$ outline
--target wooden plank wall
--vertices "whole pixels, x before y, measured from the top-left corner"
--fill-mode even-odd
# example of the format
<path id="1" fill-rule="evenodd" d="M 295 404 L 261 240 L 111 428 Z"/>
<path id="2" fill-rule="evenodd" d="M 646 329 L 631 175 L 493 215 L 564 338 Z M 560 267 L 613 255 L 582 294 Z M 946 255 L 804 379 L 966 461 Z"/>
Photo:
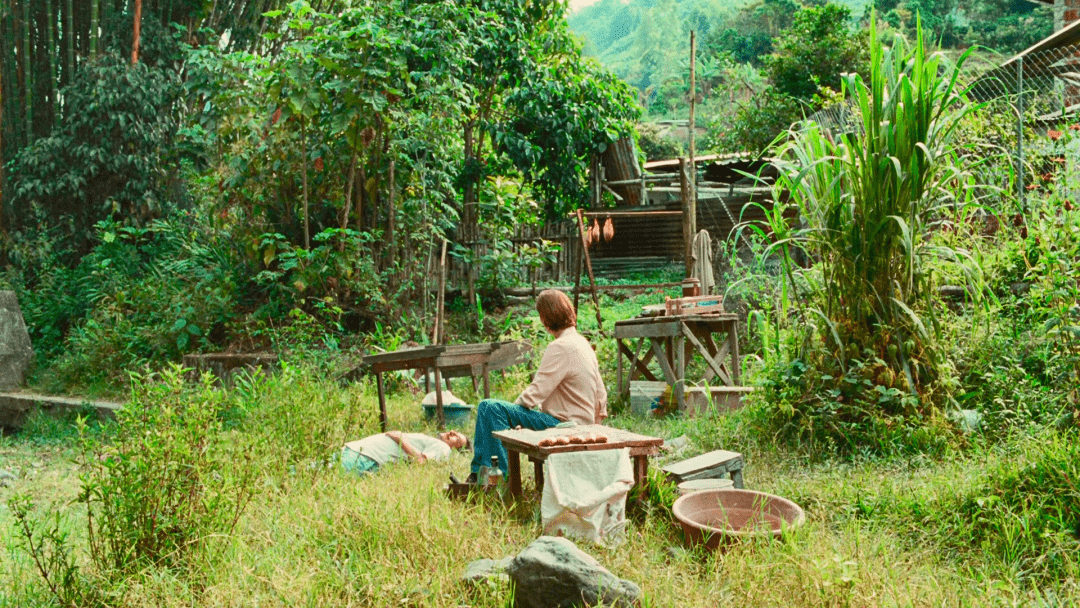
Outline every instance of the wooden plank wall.
<path id="1" fill-rule="evenodd" d="M 589 251 L 598 268 L 610 267 L 614 272 L 622 267 L 614 260 L 653 258 L 681 261 L 684 254 L 682 227 L 681 203 L 677 200 L 663 204 L 611 209 L 616 234 L 611 241 L 594 244 Z M 561 245 L 554 262 L 537 269 L 519 268 L 519 280 L 523 283 L 539 282 L 572 283 L 576 278 L 578 256 L 581 244 L 576 221 L 568 219 L 539 226 L 521 226 L 511 241 L 514 250 L 532 246 L 542 238 Z M 708 230 L 714 242 L 734 237 L 733 228 L 740 221 L 764 222 L 764 212 L 749 202 L 762 200 L 762 196 L 737 191 L 731 196 L 706 195 L 699 197 L 697 228 Z M 455 258 L 448 255 L 448 286 L 464 290 L 467 284 L 466 267 Z M 438 251 L 431 258 L 430 276 L 438 277 Z M 473 246 L 478 257 L 488 255 L 490 247 L 484 243 Z M 605 221 L 605 214 L 593 215 Z M 657 211 L 670 212 L 662 215 L 651 213 Z"/>
<path id="2" fill-rule="evenodd" d="M 684 250 L 681 214 L 659 215 L 642 214 L 639 218 L 626 212 L 613 217 L 615 236 L 611 241 L 590 247 L 590 253 L 595 259 L 634 257 L 662 257 L 673 260 L 683 260 Z M 698 229 L 707 229 L 714 241 L 731 238 L 734 225 L 740 221 L 764 222 L 764 212 L 756 206 L 748 206 L 752 199 L 750 195 L 736 192 L 734 196 L 722 197 L 699 198 L 697 224 Z M 681 211 L 681 202 L 677 201 L 659 205 L 652 205 L 638 209 L 652 211 Z"/>

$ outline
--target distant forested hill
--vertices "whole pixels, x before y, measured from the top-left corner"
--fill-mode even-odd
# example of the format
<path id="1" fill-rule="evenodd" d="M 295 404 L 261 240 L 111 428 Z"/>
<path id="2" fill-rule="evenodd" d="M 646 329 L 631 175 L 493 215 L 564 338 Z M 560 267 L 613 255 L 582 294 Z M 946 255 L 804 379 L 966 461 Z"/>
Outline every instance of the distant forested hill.
<path id="1" fill-rule="evenodd" d="M 686 67 L 689 45 L 689 30 L 695 30 L 698 39 L 699 61 L 726 51 L 735 62 L 761 66 L 761 59 L 772 51 L 772 43 L 782 31 L 790 26 L 794 15 L 805 6 L 821 6 L 822 1 L 776 0 L 601 0 L 568 16 L 570 28 L 584 40 L 586 54 L 591 55 L 642 92 L 660 86 Z M 902 31 L 913 29 L 916 14 L 921 13 L 924 25 L 946 49 L 978 43 L 1007 54 L 1022 49 L 1048 35 L 1053 30 L 1050 9 L 1025 0 L 841 0 L 836 3 L 849 9 L 853 27 L 866 20 L 868 6 L 876 4 L 880 22 Z"/>

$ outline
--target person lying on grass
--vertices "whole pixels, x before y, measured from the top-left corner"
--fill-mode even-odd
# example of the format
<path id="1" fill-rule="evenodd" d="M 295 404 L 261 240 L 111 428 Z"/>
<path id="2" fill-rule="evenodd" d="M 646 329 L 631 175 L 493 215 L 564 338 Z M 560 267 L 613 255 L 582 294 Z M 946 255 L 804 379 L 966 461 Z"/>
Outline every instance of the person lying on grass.
<path id="1" fill-rule="evenodd" d="M 360 475 L 376 470 L 382 465 L 392 462 L 408 459 L 424 464 L 428 459 L 437 460 L 447 459 L 453 449 L 464 449 L 470 447 L 469 439 L 463 434 L 457 431 L 440 432 L 434 437 L 418 433 L 404 433 L 400 431 L 390 431 L 347 443 L 342 449 L 341 464 L 344 470 Z"/>
<path id="2" fill-rule="evenodd" d="M 576 329 L 576 312 L 567 294 L 557 290 L 545 290 L 537 297 L 536 308 L 543 326 L 556 338 L 547 347 L 533 381 L 513 403 L 495 399 L 484 399 L 478 404 L 474 439 L 475 443 L 469 483 L 475 483 L 480 466 L 489 465 L 492 456 L 498 456 L 498 464 L 505 474 L 507 470 L 507 454 L 501 442 L 492 436 L 492 432 L 518 427 L 539 430 L 551 428 L 563 422 L 573 421 L 582 424 L 600 424 L 607 416 L 607 391 L 600 374 L 596 355 L 591 345 Z"/>

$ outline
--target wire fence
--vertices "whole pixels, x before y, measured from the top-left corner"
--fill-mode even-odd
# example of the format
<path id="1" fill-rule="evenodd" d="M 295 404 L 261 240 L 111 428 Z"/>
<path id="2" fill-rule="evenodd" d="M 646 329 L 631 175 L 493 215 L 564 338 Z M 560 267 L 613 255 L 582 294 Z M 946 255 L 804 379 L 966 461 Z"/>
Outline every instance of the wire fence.
<path id="1" fill-rule="evenodd" d="M 1080 45 L 1064 45 L 1029 52 L 995 64 L 987 69 L 968 70 L 968 100 L 983 105 L 984 116 L 996 117 L 998 124 L 1008 126 L 997 133 L 995 147 L 1012 157 L 1011 172 L 1002 175 L 1002 183 L 993 185 L 1015 192 L 1022 207 L 1026 191 L 1049 159 L 1060 153 L 1055 143 L 1067 129 L 1080 131 Z M 857 105 L 848 100 L 819 111 L 808 118 L 833 133 L 857 133 L 863 128 Z"/>

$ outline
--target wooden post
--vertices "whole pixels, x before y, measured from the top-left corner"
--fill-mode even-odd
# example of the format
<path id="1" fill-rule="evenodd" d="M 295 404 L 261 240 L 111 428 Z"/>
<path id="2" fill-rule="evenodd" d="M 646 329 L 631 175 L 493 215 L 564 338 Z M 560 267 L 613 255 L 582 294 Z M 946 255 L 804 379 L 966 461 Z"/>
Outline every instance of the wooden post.
<path id="1" fill-rule="evenodd" d="M 380 423 L 380 428 L 382 432 L 386 432 L 387 428 L 387 417 L 385 401 L 385 395 L 382 374 L 381 372 L 376 372 L 377 388 L 378 397 L 380 409 L 379 415 Z"/>
<path id="2" fill-rule="evenodd" d="M 690 44 L 689 73 L 690 82 L 689 105 L 688 140 L 688 149 L 689 161 L 694 172 L 693 186 L 696 186 L 695 143 L 695 117 L 696 97 L 695 66 L 696 44 L 695 33 L 692 29 L 690 33 Z"/>
<path id="3" fill-rule="evenodd" d="M 693 263 L 692 248 L 694 233 L 694 225 L 693 218 L 696 210 L 693 204 L 692 190 L 690 183 L 691 179 L 688 173 L 689 169 L 687 158 L 679 158 L 680 193 L 682 202 L 683 222 L 685 277 L 691 276 Z"/>
<path id="4" fill-rule="evenodd" d="M 697 232 L 696 225 L 697 198 L 696 181 L 697 173 L 695 155 L 695 118 L 696 96 L 695 67 L 696 43 L 695 31 L 691 30 L 690 35 L 690 56 L 689 60 L 690 80 L 688 139 L 688 165 L 689 171 L 688 190 L 684 186 L 684 229 L 686 240 L 686 277 L 692 276 L 692 253 L 693 239 Z"/>
<path id="5" fill-rule="evenodd" d="M 598 325 L 598 329 L 603 333 L 602 320 L 595 279 L 592 270 L 590 259 L 585 240 L 585 229 L 582 209 L 577 209 L 576 214 L 581 235 L 583 255 L 590 280 L 592 295 L 596 311 L 596 317 Z"/>
<path id="6" fill-rule="evenodd" d="M 584 256 L 583 252 L 585 248 L 584 237 L 584 233 L 582 232 L 577 242 L 577 254 L 575 262 L 574 301 L 575 314 L 579 309 L 580 284 L 582 272 L 584 264 Z M 579 228 L 580 231 L 580 223 Z"/>
<path id="7" fill-rule="evenodd" d="M 445 237 L 442 244 L 440 259 L 440 270 L 436 303 L 436 317 L 432 340 L 433 345 L 439 344 L 443 337 L 442 325 L 443 326 L 445 288 L 446 274 L 446 256 L 447 242 Z M 436 382 L 436 390 L 439 390 L 439 386 Z"/>
<path id="8" fill-rule="evenodd" d="M 440 369 L 437 365 L 434 369 L 435 387 L 437 414 L 437 426 L 441 431 L 445 426 L 445 418 L 443 398 L 442 394 L 443 390 L 443 383 Z"/>

